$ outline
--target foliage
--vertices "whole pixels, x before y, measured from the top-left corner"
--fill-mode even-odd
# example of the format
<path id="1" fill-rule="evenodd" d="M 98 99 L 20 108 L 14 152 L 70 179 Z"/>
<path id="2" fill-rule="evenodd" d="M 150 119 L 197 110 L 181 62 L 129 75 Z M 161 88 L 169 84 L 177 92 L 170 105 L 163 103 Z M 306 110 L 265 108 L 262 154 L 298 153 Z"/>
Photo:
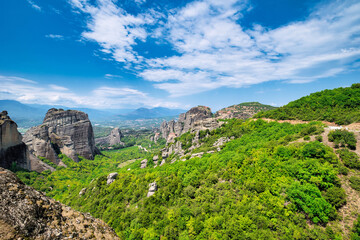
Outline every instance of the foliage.
<path id="1" fill-rule="evenodd" d="M 137 147 L 127 148 L 120 150 L 103 152 L 105 156 L 97 156 L 94 161 L 82 159 L 78 164 L 62 156 L 63 160 L 69 167 L 52 172 L 46 172 L 34 176 L 35 180 L 28 181 L 29 184 L 68 205 L 101 218 L 112 226 L 122 239 L 312 239 L 329 239 L 338 236 L 339 232 L 329 226 L 325 229 L 316 225 L 309 227 L 307 221 L 324 224 L 336 218 L 336 206 L 340 204 L 338 198 L 327 198 L 327 194 L 341 185 L 337 176 L 339 163 L 332 149 L 317 141 L 306 143 L 289 143 L 306 135 L 322 131 L 322 126 L 318 123 L 292 125 L 288 123 L 266 122 L 261 120 L 255 121 L 244 121 L 233 119 L 226 122 L 222 128 L 200 134 L 203 147 L 210 147 L 219 137 L 236 138 L 226 144 L 221 151 L 213 154 L 206 154 L 201 158 L 194 158 L 154 168 L 150 166 L 140 170 L 140 159 L 124 168 L 117 168 L 118 164 L 127 160 L 141 157 L 150 159 L 153 154 L 141 153 Z M 147 198 L 148 184 L 157 181 L 158 189 L 153 196 Z M 105 184 L 107 174 L 115 171 L 119 173 L 115 182 L 109 185 Z M 185 146 L 194 136 L 189 134 L 178 138 Z M 18 172 L 22 179 L 27 179 L 30 173 Z M 79 196 L 79 191 L 85 187 L 89 190 L 83 195 Z"/>
<path id="2" fill-rule="evenodd" d="M 352 150 L 355 150 L 356 148 L 356 143 L 357 141 L 355 137 L 354 133 L 346 131 L 347 130 L 334 130 L 336 131 L 331 131 L 328 135 L 328 140 L 335 143 L 335 146 L 339 147 L 347 147 Z"/>
<path id="3" fill-rule="evenodd" d="M 355 176 L 351 176 L 349 179 L 350 183 L 350 186 L 354 189 L 358 191 L 360 191 L 360 177 Z"/>
<path id="4" fill-rule="evenodd" d="M 331 187 L 333 188 L 329 188 L 325 193 L 324 191 L 324 197 L 326 200 L 328 202 L 336 208 L 338 209 L 339 208 L 346 204 L 346 194 L 344 189 L 339 187 Z"/>
<path id="5" fill-rule="evenodd" d="M 337 150 L 338 155 L 339 153 L 340 158 L 345 166 L 346 166 L 352 169 L 360 169 L 360 161 L 358 156 L 356 153 L 352 152 L 347 149 L 339 149 L 341 150 Z"/>
<path id="6" fill-rule="evenodd" d="M 354 240 L 360 240 L 360 215 L 359 215 L 355 223 L 354 224 L 352 231 L 353 232 L 352 237 L 351 239 Z"/>
<path id="7" fill-rule="evenodd" d="M 360 88 L 356 87 L 360 84 L 355 84 L 351 87 L 347 88 L 339 88 L 331 90 L 326 90 L 314 93 L 294 101 L 284 106 L 277 109 L 259 113 L 254 116 L 258 118 L 268 118 L 280 120 L 290 119 L 291 120 L 295 119 L 308 121 L 319 120 L 333 122 L 342 125 L 360 121 Z"/>

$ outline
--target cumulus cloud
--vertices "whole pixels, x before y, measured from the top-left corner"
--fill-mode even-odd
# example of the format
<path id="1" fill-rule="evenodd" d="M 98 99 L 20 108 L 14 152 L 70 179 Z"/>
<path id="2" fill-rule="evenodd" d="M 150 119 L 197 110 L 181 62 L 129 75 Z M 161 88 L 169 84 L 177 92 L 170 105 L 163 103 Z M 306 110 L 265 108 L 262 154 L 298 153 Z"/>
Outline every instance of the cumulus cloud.
<path id="1" fill-rule="evenodd" d="M 78 107 L 105 108 L 124 108 L 144 106 L 153 107 L 161 106 L 166 107 L 179 107 L 180 103 L 165 101 L 162 99 L 154 98 L 143 92 L 132 88 L 117 88 L 104 86 L 93 90 L 85 95 L 78 95 L 67 88 L 62 86 L 51 84 L 46 87 L 45 85 L 39 84 L 35 81 L 17 77 L 9 76 L 0 76 L 1 91 L 0 92 L 0 99 L 10 99 L 19 101 L 25 103 L 31 103 L 53 105 L 60 105 Z"/>
<path id="2" fill-rule="evenodd" d="M 88 31 L 82 32 L 82 37 L 88 40 L 97 42 L 101 47 L 103 52 L 107 54 L 111 54 L 114 59 L 119 62 L 138 62 L 142 60 L 142 58 L 137 52 L 133 50 L 133 46 L 137 44 L 137 41 L 144 41 L 147 37 L 147 33 L 144 26 L 153 22 L 153 18 L 150 13 L 148 14 L 140 14 L 136 16 L 129 14 L 123 9 L 119 7 L 111 0 L 98 0 L 97 5 L 93 5 L 87 1 L 81 0 L 70 0 L 70 2 L 74 8 L 89 16 L 89 20 L 87 24 Z"/>
<path id="3" fill-rule="evenodd" d="M 82 34 L 83 38 L 97 42 L 105 54 L 110 54 L 114 60 L 125 63 L 125 67 L 134 69 L 140 77 L 153 83 L 154 87 L 164 90 L 174 97 L 197 93 L 223 87 L 238 88 L 269 81 L 283 81 L 289 83 L 306 83 L 319 79 L 333 76 L 356 68 L 356 62 L 360 57 L 360 3 L 354 0 L 334 1 L 319 5 L 313 11 L 305 20 L 292 22 L 280 27 L 272 29 L 266 28 L 260 25 L 255 25 L 250 29 L 244 29 L 241 25 L 241 20 L 250 8 L 246 1 L 229 0 L 225 1 L 209 0 L 194 1 L 181 8 L 171 10 L 160 13 L 148 8 L 146 12 L 135 15 L 130 14 L 110 0 L 98 0 L 94 6 L 85 0 L 71 0 L 73 7 L 90 16 L 87 22 L 87 29 Z M 134 50 L 139 41 L 146 42 L 150 37 L 158 39 L 159 45 L 165 41 L 178 53 L 170 57 L 146 58 Z M 153 24 L 157 23 L 155 30 Z"/>

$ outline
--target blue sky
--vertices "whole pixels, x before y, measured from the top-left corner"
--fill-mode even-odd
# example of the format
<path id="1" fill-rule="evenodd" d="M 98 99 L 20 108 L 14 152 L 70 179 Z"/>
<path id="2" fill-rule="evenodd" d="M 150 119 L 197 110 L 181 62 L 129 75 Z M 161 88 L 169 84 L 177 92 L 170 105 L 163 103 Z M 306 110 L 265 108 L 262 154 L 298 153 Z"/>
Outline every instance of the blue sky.
<path id="1" fill-rule="evenodd" d="M 0 99 L 13 99 L 25 103 L 63 105 L 71 107 L 114 108 L 158 107 L 187 108 L 198 105 L 208 105 L 214 110 L 241 102 L 254 101 L 280 106 L 315 91 L 348 86 L 360 80 L 360 3 L 355 0 L 329 1 L 301 0 L 250 0 L 246 1 L 226 0 L 173 1 L 157 0 L 59 0 L 55 1 L 41 0 L 0 1 Z"/>

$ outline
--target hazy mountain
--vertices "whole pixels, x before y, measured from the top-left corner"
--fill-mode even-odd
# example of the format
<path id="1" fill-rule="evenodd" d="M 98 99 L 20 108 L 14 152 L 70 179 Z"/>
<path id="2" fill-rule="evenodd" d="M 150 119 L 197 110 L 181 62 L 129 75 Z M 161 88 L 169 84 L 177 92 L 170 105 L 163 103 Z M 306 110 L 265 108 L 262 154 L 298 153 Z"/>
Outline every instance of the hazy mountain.
<path id="1" fill-rule="evenodd" d="M 186 111 L 187 110 L 179 109 L 172 109 L 161 107 L 151 108 L 153 109 L 143 108 L 139 108 L 133 111 L 126 114 L 118 115 L 122 119 L 130 120 L 141 119 L 149 119 L 163 117 L 172 116 L 176 116 Z"/>

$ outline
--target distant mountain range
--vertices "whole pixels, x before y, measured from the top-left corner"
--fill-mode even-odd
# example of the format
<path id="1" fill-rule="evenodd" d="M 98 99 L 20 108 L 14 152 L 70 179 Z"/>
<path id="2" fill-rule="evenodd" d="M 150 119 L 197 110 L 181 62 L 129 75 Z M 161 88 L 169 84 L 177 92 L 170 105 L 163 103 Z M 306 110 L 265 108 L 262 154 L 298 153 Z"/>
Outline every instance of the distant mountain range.
<path id="1" fill-rule="evenodd" d="M 176 116 L 183 112 L 186 112 L 186 110 L 180 109 L 172 109 L 160 107 L 150 109 L 146 108 L 132 109 L 108 109 L 100 110 L 88 108 L 71 108 L 71 109 L 83 111 L 83 112 L 87 113 L 91 121 L 95 122 L 102 121 L 100 122 L 115 120 L 128 120 L 149 119 Z M 41 124 L 46 113 L 50 108 L 57 108 L 70 109 L 69 107 L 63 106 L 57 106 L 34 104 L 24 104 L 14 100 L 0 100 L 0 111 L 6 110 L 11 118 L 17 123 L 19 127 L 24 128 L 28 128 L 37 125 Z"/>
<path id="2" fill-rule="evenodd" d="M 135 110 L 125 114 L 124 114 L 118 116 L 122 119 L 129 120 L 144 119 L 148 119 L 164 117 L 172 116 L 176 116 L 182 113 L 186 112 L 186 110 L 182 109 L 172 109 L 161 107 L 157 107 L 152 109 L 144 108 L 139 108 Z"/>

